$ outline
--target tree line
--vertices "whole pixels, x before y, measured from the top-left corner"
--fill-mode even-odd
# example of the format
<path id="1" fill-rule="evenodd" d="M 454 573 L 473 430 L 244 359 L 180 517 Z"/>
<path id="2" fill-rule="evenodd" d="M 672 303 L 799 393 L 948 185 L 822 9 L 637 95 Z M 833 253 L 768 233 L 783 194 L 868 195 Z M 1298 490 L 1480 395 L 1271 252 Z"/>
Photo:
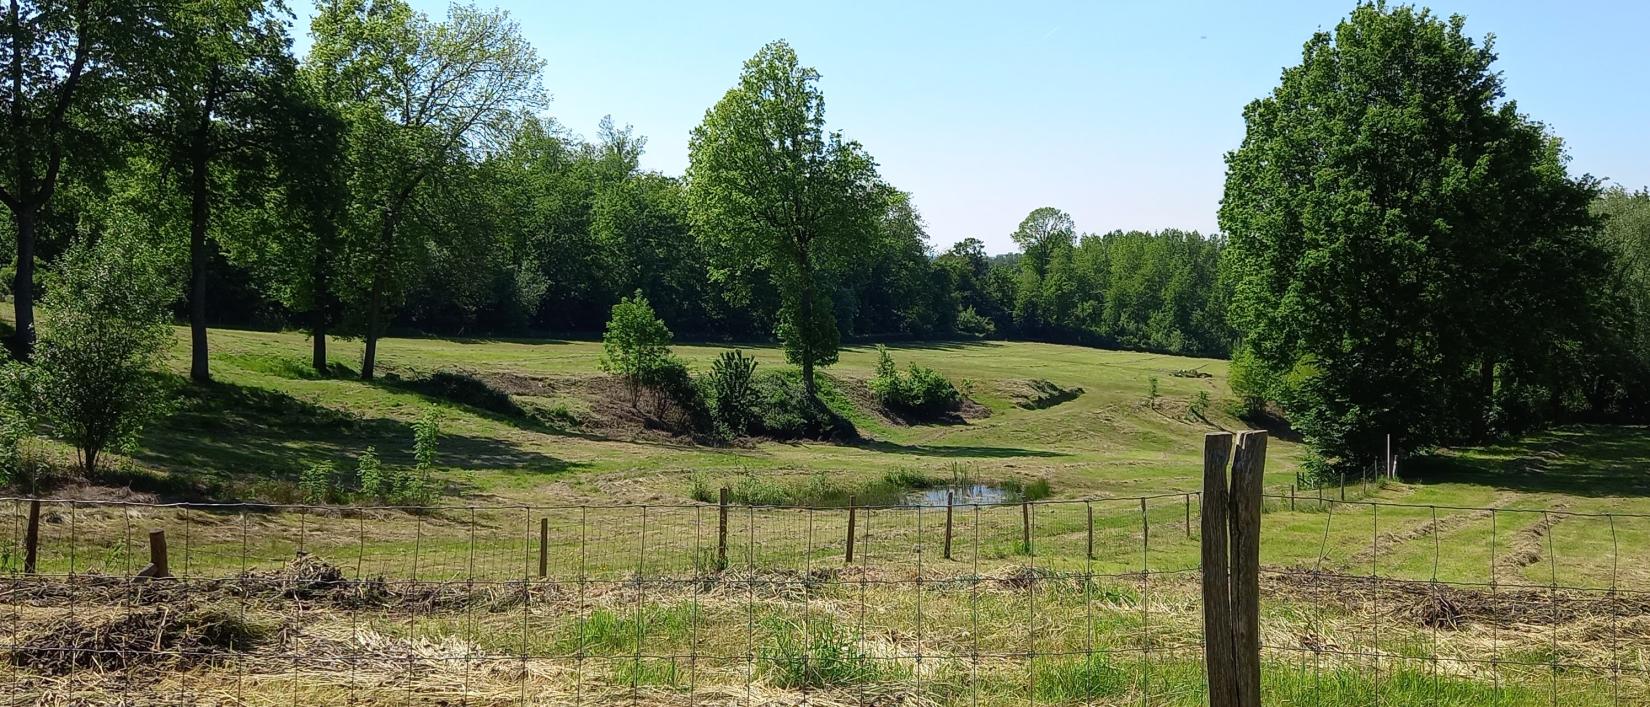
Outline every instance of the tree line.
<path id="1" fill-rule="evenodd" d="M 1463 21 L 1407 6 L 1361 3 L 1336 29 L 1315 34 L 1272 93 L 1245 108 L 1246 138 L 1229 156 L 1219 235 L 1173 230 L 1080 234 L 1066 211 L 1035 208 L 1010 235 L 1018 251 L 991 256 L 976 237 L 936 252 L 912 196 L 886 180 L 869 148 L 828 125 L 818 75 L 782 40 L 760 48 L 691 134 L 687 172 L 672 176 L 640 168 L 646 138 L 608 118 L 586 139 L 550 118 L 540 58 L 506 12 L 458 5 L 433 18 L 398 0 L 320 0 L 309 28 L 310 49 L 296 57 L 289 14 L 274 0 L 130 3 L 114 0 L 21 0 L 8 6 L 1 35 L 0 201 L 8 208 L 14 357 L 35 356 L 36 301 L 57 283 L 97 284 L 50 273 L 112 258 L 144 259 L 141 281 L 170 288 L 160 296 L 190 328 L 191 378 L 210 380 L 211 328 L 232 325 L 300 328 L 310 334 L 312 366 L 333 373 L 327 342 L 340 335 L 365 339 L 357 374 L 373 378 L 380 338 L 393 328 L 451 334 L 601 331 L 615 303 L 639 291 L 673 331 L 707 339 L 780 339 L 812 398 L 815 368 L 831 364 L 844 337 L 1003 337 L 1233 358 L 1233 386 L 1250 413 L 1281 413 L 1304 434 L 1325 470 L 1367 465 L 1387 433 L 1414 450 L 1579 418 L 1642 418 L 1650 395 L 1645 193 L 1606 188 L 1595 177 L 1570 174 L 1562 140 L 1504 96 L 1491 42 L 1466 35 Z M 105 298 L 66 293 L 64 303 Z"/>
<path id="2" fill-rule="evenodd" d="M 311 335 L 313 365 L 326 370 L 328 336 L 364 337 L 363 378 L 374 375 L 378 337 L 392 327 L 440 333 L 598 332 L 618 299 L 640 289 L 676 331 L 712 339 L 778 338 L 806 349 L 850 337 L 1011 336 L 1220 355 L 1228 339 L 1209 301 L 1219 240 L 1176 231 L 1076 237 L 1069 215 L 1039 208 L 1014 235 L 1025 256 L 993 259 L 974 238 L 936 255 L 912 198 L 884 180 L 867 148 L 826 127 L 818 77 L 783 41 L 764 47 L 693 135 L 689 173 L 676 177 L 639 168 L 647 139 L 607 118 L 587 140 L 548 117 L 539 57 L 505 13 L 455 4 L 444 19 L 427 17 L 397 0 L 325 0 L 316 7 L 306 56 L 291 55 L 291 27 L 273 1 L 129 4 L 41 0 L 10 12 L 6 48 L 23 66 L 6 77 L 10 125 L 1 195 L 11 212 L 11 293 L 17 312 L 13 351 L 26 359 L 31 348 L 39 262 L 54 263 L 76 239 L 131 238 L 154 242 L 178 273 L 177 310 L 190 326 L 191 375 L 210 378 L 210 328 L 225 325 L 301 327 Z M 755 139 L 785 143 L 770 155 Z"/>

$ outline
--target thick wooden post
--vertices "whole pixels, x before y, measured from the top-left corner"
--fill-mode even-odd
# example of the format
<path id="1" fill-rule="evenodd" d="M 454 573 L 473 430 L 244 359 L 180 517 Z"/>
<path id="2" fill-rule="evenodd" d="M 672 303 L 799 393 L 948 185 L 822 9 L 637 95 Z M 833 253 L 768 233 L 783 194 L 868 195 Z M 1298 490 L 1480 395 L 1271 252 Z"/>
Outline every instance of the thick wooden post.
<path id="1" fill-rule="evenodd" d="M 1243 707 L 1259 707 L 1260 703 L 1259 561 L 1263 477 L 1268 437 L 1264 431 L 1243 432 L 1238 438 L 1232 466 L 1231 493 L 1231 548 L 1232 632 L 1239 705 Z"/>
<path id="2" fill-rule="evenodd" d="M 37 569 L 39 521 L 40 515 L 40 500 L 31 498 L 29 509 L 25 537 L 25 547 L 24 574 L 35 574 Z"/>
<path id="3" fill-rule="evenodd" d="M 539 542 L 538 575 L 541 579 L 547 577 L 548 565 L 548 517 L 541 517 L 539 532 Z"/>
<path id="4" fill-rule="evenodd" d="M 1228 571 L 1229 554 L 1228 543 L 1227 465 L 1233 435 L 1226 431 L 1205 434 L 1203 490 L 1201 501 L 1201 534 L 1202 587 L 1206 667 L 1210 707 L 1237 707 L 1237 688 L 1231 628 L 1231 601 Z"/>
<path id="5" fill-rule="evenodd" d="M 138 577 L 159 578 L 170 577 L 168 562 L 168 555 L 167 544 L 164 530 L 152 530 L 149 534 L 150 564 L 138 573 Z"/>
<path id="6" fill-rule="evenodd" d="M 857 511 L 857 498 L 851 494 L 848 499 L 848 516 L 845 560 L 845 564 L 852 564 L 854 557 Z M 947 547 L 947 557 L 949 557 L 949 522 L 948 524 Z"/>
<path id="7" fill-rule="evenodd" d="M 717 553 L 717 570 L 723 570 L 727 568 L 727 547 L 728 511 L 730 496 L 730 490 L 726 487 L 722 487 L 719 492 L 719 519 Z"/>
<path id="8" fill-rule="evenodd" d="M 1022 537 L 1024 552 L 1028 555 L 1032 555 L 1033 551 L 1031 521 L 1031 507 L 1029 502 L 1022 502 Z"/>
<path id="9" fill-rule="evenodd" d="M 954 491 L 948 490 L 947 495 L 945 522 L 944 547 L 944 557 L 947 561 L 952 559 L 953 529 Z"/>

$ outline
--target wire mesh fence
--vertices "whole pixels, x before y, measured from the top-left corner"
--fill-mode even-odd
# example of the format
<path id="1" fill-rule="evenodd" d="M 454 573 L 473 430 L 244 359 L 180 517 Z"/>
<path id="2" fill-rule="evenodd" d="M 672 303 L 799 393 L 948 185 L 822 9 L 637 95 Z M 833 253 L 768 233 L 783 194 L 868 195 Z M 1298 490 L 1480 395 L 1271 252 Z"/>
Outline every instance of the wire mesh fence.
<path id="1" fill-rule="evenodd" d="M 966 505 L 793 508 L 695 504 L 403 508 L 41 500 L 30 543 L 30 499 L 0 499 L 9 536 L 0 559 L 0 602 L 11 704 L 554 704 L 813 705 L 1198 704 L 1205 702 L 1198 493 Z M 1650 643 L 1650 590 L 1634 580 L 1650 517 L 1504 508 L 1454 508 L 1273 493 L 1265 496 L 1261 552 L 1263 695 L 1265 704 L 1645 704 Z M 151 563 L 150 531 L 164 531 L 166 577 L 139 577 Z"/>

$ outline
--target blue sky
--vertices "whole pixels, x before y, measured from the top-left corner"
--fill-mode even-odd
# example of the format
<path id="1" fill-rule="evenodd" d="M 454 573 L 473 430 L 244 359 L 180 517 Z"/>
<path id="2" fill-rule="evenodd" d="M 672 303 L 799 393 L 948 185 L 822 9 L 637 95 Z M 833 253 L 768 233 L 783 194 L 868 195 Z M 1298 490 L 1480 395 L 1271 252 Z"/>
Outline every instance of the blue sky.
<path id="1" fill-rule="evenodd" d="M 737 77 L 742 62 L 769 40 L 787 38 L 805 63 L 821 71 L 829 125 L 866 145 L 891 183 L 913 193 L 937 249 L 968 236 L 980 237 L 992 253 L 1013 250 L 1008 234 L 1030 209 L 1049 204 L 1071 212 L 1080 231 L 1174 227 L 1214 231 L 1224 173 L 1223 154 L 1242 140 L 1242 106 L 1269 91 L 1314 30 L 1331 27 L 1355 5 L 1352 1 L 1224 2 L 749 2 L 556 2 L 501 0 L 546 61 L 545 86 L 554 98 L 549 112 L 574 131 L 590 136 L 607 113 L 649 139 L 643 166 L 676 176 L 686 168 L 688 132 Z M 1650 183 L 1650 3 L 1449 0 L 1430 5 L 1438 14 L 1464 13 L 1471 35 L 1495 34 L 1509 97 L 1568 141 L 1573 168 L 1634 188 Z M 411 0 L 430 15 L 445 15 L 446 0 Z M 294 0 L 305 32 L 308 12 L 305 0 Z"/>

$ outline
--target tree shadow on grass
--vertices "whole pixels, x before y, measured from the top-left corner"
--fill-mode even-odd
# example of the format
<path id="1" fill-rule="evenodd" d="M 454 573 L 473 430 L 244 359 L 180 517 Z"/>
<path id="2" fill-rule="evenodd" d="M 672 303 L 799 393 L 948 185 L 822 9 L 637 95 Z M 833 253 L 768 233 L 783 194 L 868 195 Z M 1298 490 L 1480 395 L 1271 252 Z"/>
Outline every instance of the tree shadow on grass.
<path id="1" fill-rule="evenodd" d="M 1013 447 L 999 447 L 968 445 L 907 445 L 881 440 L 862 439 L 846 445 L 857 448 L 884 453 L 945 458 L 1001 458 L 1032 457 L 1045 458 L 1070 456 L 1066 453 Z"/>
<path id="2" fill-rule="evenodd" d="M 309 464 L 330 461 L 342 470 L 353 467 L 353 460 L 369 445 L 374 447 L 386 464 L 412 465 L 412 424 L 382 417 L 364 417 L 305 401 L 280 391 L 218 382 L 181 386 L 181 401 L 171 414 L 148 427 L 131 457 L 168 473 L 166 478 L 147 477 L 154 487 L 145 489 L 181 500 L 221 500 L 243 496 L 262 485 L 291 484 Z M 573 466 L 567 462 L 496 439 L 446 433 L 441 436 L 438 465 L 472 469 L 506 469 L 561 474 Z M 144 475 L 132 475 L 133 487 L 146 483 Z"/>
<path id="3" fill-rule="evenodd" d="M 1511 491 L 1560 493 L 1585 497 L 1650 496 L 1650 428 L 1637 426 L 1586 425 L 1566 427 L 1523 437 L 1517 440 L 1469 449 L 1446 451 L 1406 462 L 1400 466 L 1400 476 L 1415 483 L 1465 483 L 1485 485 Z"/>

